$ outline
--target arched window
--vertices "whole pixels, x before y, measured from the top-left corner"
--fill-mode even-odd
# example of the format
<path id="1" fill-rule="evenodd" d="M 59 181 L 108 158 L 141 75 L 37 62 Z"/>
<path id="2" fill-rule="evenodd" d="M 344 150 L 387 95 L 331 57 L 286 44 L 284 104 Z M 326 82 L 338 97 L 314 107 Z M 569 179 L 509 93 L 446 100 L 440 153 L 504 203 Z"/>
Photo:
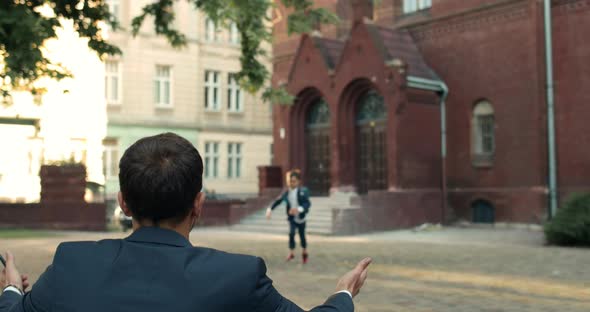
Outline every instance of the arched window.
<path id="1" fill-rule="evenodd" d="M 329 125 L 330 121 L 330 113 L 328 104 L 322 97 L 314 102 L 308 112 L 306 121 L 306 125 L 309 127 L 320 125 Z"/>
<path id="2" fill-rule="evenodd" d="M 480 101 L 475 106 L 473 111 L 472 128 L 472 153 L 474 165 L 483 166 L 490 166 L 493 162 L 495 151 L 495 118 L 493 106 L 487 101 Z"/>
<path id="3" fill-rule="evenodd" d="M 305 143 L 304 148 L 306 152 L 306 166 L 304 170 L 305 174 L 306 183 L 314 196 L 329 196 L 331 186 L 330 167 L 331 162 L 330 143 L 330 112 L 328 103 L 321 97 L 312 102 L 307 113 L 306 120 Z"/>
<path id="4" fill-rule="evenodd" d="M 369 90 L 360 100 L 358 112 L 356 118 L 358 123 L 362 123 L 368 121 L 384 120 L 387 115 L 386 107 L 382 96 L 374 90 Z"/>
<path id="5" fill-rule="evenodd" d="M 375 90 L 370 90 L 360 97 L 358 101 L 356 121 L 357 126 L 358 178 L 358 190 L 359 194 L 364 194 L 371 190 L 381 190 L 386 189 L 388 185 L 387 168 L 387 143 L 386 134 L 387 108 L 384 98 Z"/>

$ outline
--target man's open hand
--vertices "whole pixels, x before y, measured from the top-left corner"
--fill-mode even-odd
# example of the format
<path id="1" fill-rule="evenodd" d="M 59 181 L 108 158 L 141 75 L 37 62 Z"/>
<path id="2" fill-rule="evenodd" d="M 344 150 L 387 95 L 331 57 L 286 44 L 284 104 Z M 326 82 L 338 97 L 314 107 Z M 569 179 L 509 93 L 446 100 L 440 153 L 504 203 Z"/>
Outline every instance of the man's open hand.
<path id="1" fill-rule="evenodd" d="M 353 297 L 357 295 L 364 284 L 367 277 L 368 271 L 368 267 L 373 260 L 370 258 L 365 258 L 357 264 L 357 266 L 351 271 L 345 274 L 340 280 L 337 285 L 336 292 L 346 290 L 350 292 Z"/>
<path id="2" fill-rule="evenodd" d="M 16 287 L 23 291 L 25 291 L 29 286 L 28 276 L 24 275 L 21 275 L 16 267 L 15 258 L 11 252 L 6 252 L 6 266 L 3 270 L 0 279 L 0 285 L 4 288 L 9 285 L 15 286 Z"/>

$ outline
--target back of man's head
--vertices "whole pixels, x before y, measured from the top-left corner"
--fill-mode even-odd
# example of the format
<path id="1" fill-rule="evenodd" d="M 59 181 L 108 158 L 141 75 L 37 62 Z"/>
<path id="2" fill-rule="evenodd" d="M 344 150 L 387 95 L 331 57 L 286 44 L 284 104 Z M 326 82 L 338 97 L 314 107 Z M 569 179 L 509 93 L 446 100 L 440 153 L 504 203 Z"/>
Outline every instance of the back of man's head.
<path id="1" fill-rule="evenodd" d="M 180 223 L 189 213 L 194 206 L 196 197 L 202 187 L 203 162 L 200 155 L 194 146 L 187 140 L 173 133 L 165 133 L 158 135 L 144 138 L 139 140 L 126 150 L 120 162 L 119 182 L 124 201 L 135 219 L 139 221 L 148 220 L 157 225 L 163 221 L 176 223 Z"/>

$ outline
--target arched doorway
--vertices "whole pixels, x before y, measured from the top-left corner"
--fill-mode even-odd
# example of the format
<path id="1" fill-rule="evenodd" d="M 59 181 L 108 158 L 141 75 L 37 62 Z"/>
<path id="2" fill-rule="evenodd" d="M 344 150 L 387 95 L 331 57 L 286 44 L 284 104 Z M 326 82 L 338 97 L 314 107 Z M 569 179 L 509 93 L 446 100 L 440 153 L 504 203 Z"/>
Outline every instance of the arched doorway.
<path id="1" fill-rule="evenodd" d="M 322 97 L 311 104 L 306 115 L 305 139 L 306 159 L 306 169 L 305 171 L 306 183 L 309 188 L 312 195 L 317 196 L 324 196 L 329 195 L 331 185 L 330 174 L 330 112 L 328 104 Z"/>
<path id="2" fill-rule="evenodd" d="M 484 200 L 478 200 L 472 203 L 473 223 L 484 223 L 493 224 L 495 221 L 495 209 L 493 205 L 489 202 Z"/>
<path id="3" fill-rule="evenodd" d="M 356 122 L 358 149 L 358 193 L 364 194 L 371 190 L 379 190 L 387 188 L 387 161 L 386 128 L 387 112 L 383 97 L 374 90 L 371 89 L 359 98 L 357 105 Z"/>

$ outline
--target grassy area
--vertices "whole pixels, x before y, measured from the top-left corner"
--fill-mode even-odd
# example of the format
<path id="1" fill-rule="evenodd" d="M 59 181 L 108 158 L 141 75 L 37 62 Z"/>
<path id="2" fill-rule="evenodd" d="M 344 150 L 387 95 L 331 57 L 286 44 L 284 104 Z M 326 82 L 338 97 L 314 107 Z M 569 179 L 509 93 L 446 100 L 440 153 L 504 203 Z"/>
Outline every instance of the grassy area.
<path id="1" fill-rule="evenodd" d="M 0 239 L 10 239 L 27 238 L 54 237 L 59 235 L 58 233 L 40 230 L 22 229 L 0 229 Z"/>

